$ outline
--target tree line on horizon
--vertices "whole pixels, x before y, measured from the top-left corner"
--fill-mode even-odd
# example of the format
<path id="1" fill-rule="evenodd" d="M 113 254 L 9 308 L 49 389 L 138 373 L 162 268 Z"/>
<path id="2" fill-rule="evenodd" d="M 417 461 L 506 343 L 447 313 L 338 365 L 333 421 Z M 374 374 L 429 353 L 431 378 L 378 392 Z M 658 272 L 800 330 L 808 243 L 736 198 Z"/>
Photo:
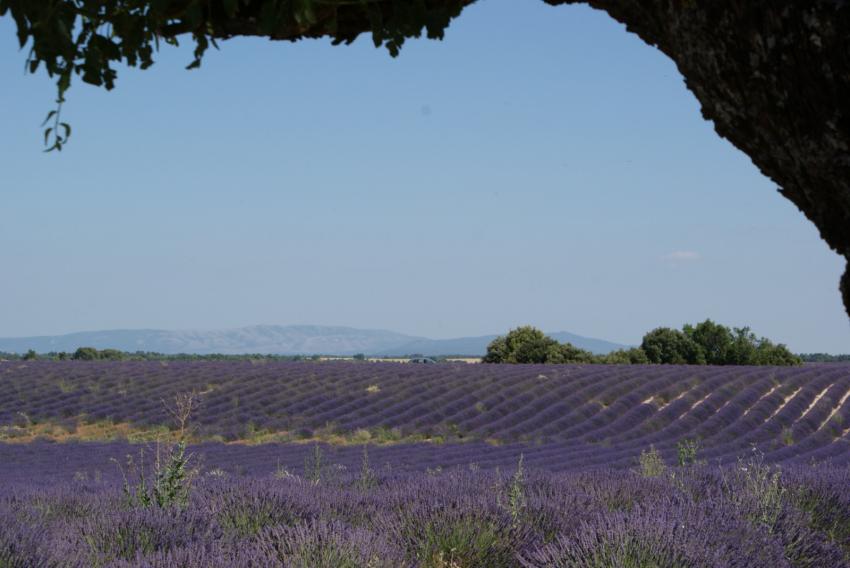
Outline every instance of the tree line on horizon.
<path id="1" fill-rule="evenodd" d="M 748 327 L 730 328 L 707 319 L 695 325 L 685 324 L 681 330 L 667 327 L 656 328 L 644 335 L 641 345 L 633 348 L 617 350 L 606 354 L 596 354 L 567 343 L 561 343 L 531 326 L 522 326 L 512 330 L 507 335 L 498 337 L 489 344 L 482 362 L 517 364 L 529 363 L 548 364 L 582 363 L 587 364 L 671 364 L 694 365 L 775 365 L 780 366 L 799 365 L 804 362 L 802 357 L 793 353 L 783 344 L 774 342 L 764 337 L 759 338 Z"/>
<path id="2" fill-rule="evenodd" d="M 36 360 L 59 361 L 71 360 L 78 361 L 235 361 L 258 360 L 291 361 L 319 360 L 320 355 L 288 355 L 266 354 L 223 354 L 219 353 L 205 354 L 184 353 L 168 354 L 146 351 L 129 352 L 110 348 L 102 349 L 86 346 L 78 348 L 74 353 L 62 351 L 58 352 L 38 353 L 32 349 L 21 355 L 16 353 L 0 352 L 0 359 L 19 360 Z"/>
<path id="3" fill-rule="evenodd" d="M 764 337 L 759 338 L 748 328 L 731 328 L 715 323 L 709 319 L 696 325 L 684 325 L 681 330 L 664 327 L 656 328 L 645 335 L 639 347 L 617 350 L 604 354 L 596 354 L 567 343 L 560 343 L 532 326 L 521 326 L 494 340 L 489 344 L 482 362 L 488 363 L 599 364 L 673 364 L 710 365 L 796 365 L 804 363 L 835 363 L 850 362 L 850 354 L 805 353 L 793 354 L 783 343 L 776 344 Z M 187 353 L 169 354 L 147 351 L 131 352 L 107 348 L 81 347 L 73 352 L 58 352 L 38 353 L 32 349 L 23 354 L 0 351 L 0 360 L 161 361 L 242 361 L 255 360 L 278 361 L 319 361 L 322 355 L 232 354 L 199 354 Z M 366 354 L 353 355 L 354 360 L 365 361 Z M 432 358 L 439 361 L 451 356 L 445 355 Z M 420 353 L 409 357 L 422 357 Z"/>
<path id="4" fill-rule="evenodd" d="M 152 351 L 140 351 L 130 352 L 112 348 L 98 349 L 94 347 L 86 346 L 77 349 L 73 352 L 55 351 L 44 353 L 39 353 L 32 349 L 23 354 L 0 351 L 0 360 L 19 360 L 28 361 L 32 360 L 49 361 L 217 361 L 320 361 L 326 358 L 344 357 L 331 354 L 296 354 L 292 355 L 251 353 L 228 354 L 218 353 L 199 354 L 195 353 L 182 353 L 168 354 Z M 368 357 L 363 353 L 358 353 L 348 356 L 351 361 L 366 362 Z M 453 357 L 461 357 L 465 355 L 446 354 L 440 356 L 428 357 L 438 362 Z M 424 357 L 418 353 L 387 358 L 391 359 Z"/>

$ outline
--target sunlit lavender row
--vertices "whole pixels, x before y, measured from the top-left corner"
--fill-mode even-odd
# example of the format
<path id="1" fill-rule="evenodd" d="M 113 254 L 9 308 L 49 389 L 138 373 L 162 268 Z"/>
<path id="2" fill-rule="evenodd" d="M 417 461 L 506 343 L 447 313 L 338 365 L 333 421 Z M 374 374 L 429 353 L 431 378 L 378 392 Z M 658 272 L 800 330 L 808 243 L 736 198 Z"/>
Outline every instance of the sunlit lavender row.
<path id="1" fill-rule="evenodd" d="M 130 429 L 171 426 L 171 419 L 163 404 L 179 392 L 198 392 L 200 404 L 192 417 L 194 441 L 333 441 L 358 444 L 400 442 L 479 442 L 447 453 L 469 454 L 467 461 L 499 461 L 502 454 L 515 455 L 514 443 L 533 444 L 529 459 L 536 453 L 554 470 L 603 464 L 627 464 L 650 445 L 669 456 L 683 439 L 699 439 L 704 458 L 711 462 L 732 460 L 755 445 L 771 461 L 846 463 L 850 457 L 850 365 L 807 365 L 800 367 L 749 367 L 521 365 L 417 365 L 373 363 L 104 362 L 73 362 L 0 362 L 0 439 L 73 438 L 81 424 L 123 424 Z M 113 429 L 108 436 L 120 436 L 120 430 Z"/>

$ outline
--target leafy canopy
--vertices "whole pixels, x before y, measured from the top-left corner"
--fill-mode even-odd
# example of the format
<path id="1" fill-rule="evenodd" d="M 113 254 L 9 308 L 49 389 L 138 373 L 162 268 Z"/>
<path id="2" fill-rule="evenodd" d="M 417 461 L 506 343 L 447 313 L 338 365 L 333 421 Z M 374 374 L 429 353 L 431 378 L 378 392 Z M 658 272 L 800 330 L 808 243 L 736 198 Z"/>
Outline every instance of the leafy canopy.
<path id="1" fill-rule="evenodd" d="M 531 326 L 522 326 L 512 330 L 505 336 L 498 337 L 489 344 L 483 363 L 588 363 L 593 361 L 593 354 L 567 343 L 563 344 L 547 336 L 541 331 Z"/>
<path id="2" fill-rule="evenodd" d="M 641 347 L 650 363 L 674 364 L 749 365 L 797 365 L 802 363 L 801 358 L 794 354 L 783 344 L 776 344 L 764 337 L 758 338 L 748 327 L 738 328 L 731 328 L 715 323 L 709 319 L 694 326 L 685 324 L 681 331 L 669 328 L 658 328 L 644 335 Z"/>
<path id="3" fill-rule="evenodd" d="M 79 347 L 71 357 L 74 360 L 94 361 L 97 360 L 122 360 L 125 358 L 123 352 L 115 349 L 105 349 L 101 350 L 91 347 Z"/>
<path id="4" fill-rule="evenodd" d="M 650 362 L 664 364 L 706 364 L 704 349 L 699 345 L 687 334 L 681 331 L 669 328 L 661 327 L 651 331 L 644 336 L 641 347 Z"/>
<path id="5" fill-rule="evenodd" d="M 520 363 L 554 364 L 581 363 L 588 364 L 632 364 L 727 365 L 798 365 L 802 363 L 801 357 L 793 354 L 784 344 L 775 344 L 765 337 L 759 338 L 746 327 L 732 329 L 709 320 L 694 325 L 686 325 L 680 330 L 664 327 L 657 328 L 644 335 L 641 347 L 619 350 L 603 355 L 597 355 L 568 343 L 562 344 L 532 326 L 524 326 L 511 330 L 507 335 L 498 337 L 489 344 L 483 363 Z"/>
<path id="6" fill-rule="evenodd" d="M 57 89 L 56 107 L 44 121 L 47 151 L 63 149 L 71 134 L 71 126 L 61 120 L 62 105 L 75 75 L 90 84 L 112 89 L 118 76 L 114 66 L 119 63 L 143 69 L 150 67 L 161 44 L 178 45 L 178 36 L 187 35 L 194 43 L 194 56 L 187 69 L 198 68 L 209 46 L 219 47 L 216 40 L 241 35 L 256 35 L 293 41 L 307 37 L 331 37 L 334 44 L 351 43 L 361 32 L 370 31 L 376 47 L 384 46 L 395 57 L 407 37 L 420 37 L 424 28 L 429 38 L 441 39 L 449 23 L 471 0 L 0 0 L 0 17 L 10 15 L 15 20 L 20 48 L 30 47 L 25 69 L 34 74 L 42 65 L 49 76 L 55 78 Z"/>

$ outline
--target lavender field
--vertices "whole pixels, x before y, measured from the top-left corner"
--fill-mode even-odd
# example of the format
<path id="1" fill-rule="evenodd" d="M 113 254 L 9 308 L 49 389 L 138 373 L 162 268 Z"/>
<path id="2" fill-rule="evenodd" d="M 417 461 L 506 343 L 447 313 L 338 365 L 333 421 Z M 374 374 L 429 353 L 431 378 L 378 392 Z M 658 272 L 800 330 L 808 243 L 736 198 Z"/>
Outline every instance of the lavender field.
<path id="1" fill-rule="evenodd" d="M 463 442 L 464 446 L 441 449 L 451 463 L 476 462 L 497 465 L 515 457 L 520 444 L 529 458 L 552 470 L 631 465 L 642 450 L 653 446 L 669 458 L 682 439 L 699 439 L 703 458 L 712 463 L 732 461 L 755 445 L 771 462 L 846 464 L 850 458 L 850 365 L 837 364 L 794 367 L 620 366 L 599 365 L 417 365 L 386 363 L 114 362 L 0 362 L 0 439 L 8 441 L 87 439 L 83 434 L 93 432 L 94 436 L 132 434 L 172 425 L 163 403 L 179 392 L 199 392 L 200 405 L 191 418 L 195 442 L 331 442 L 354 445 L 429 442 L 422 456 L 432 456 L 434 444 Z M 391 450 L 404 456 L 419 451 L 405 447 Z M 80 427 L 100 423 L 101 429 Z"/>
<path id="2" fill-rule="evenodd" d="M 147 505 L 112 480 L 79 477 L 73 481 L 44 486 L 31 483 L 4 483 L 0 489 L 0 565 L 7 567 L 273 567 L 590 567 L 846 567 L 850 530 L 850 476 L 846 468 L 794 467 L 779 470 L 755 458 L 728 469 L 701 466 L 677 467 L 653 476 L 637 471 L 604 469 L 578 473 L 553 474 L 515 466 L 510 471 L 466 468 L 410 474 L 376 470 L 341 471 L 333 467 L 279 472 L 264 476 L 231 477 L 211 469 L 194 482 L 185 504 Z"/>
<path id="3" fill-rule="evenodd" d="M 14 362 L 0 364 L 0 567 L 170 566 L 393 567 L 595 567 L 850 566 L 850 401 L 850 365 L 809 365 L 794 368 L 649 366 L 415 365 L 384 363 Z M 192 416 L 185 461 L 176 461 L 172 419 L 163 402 L 188 391 L 199 394 Z"/>

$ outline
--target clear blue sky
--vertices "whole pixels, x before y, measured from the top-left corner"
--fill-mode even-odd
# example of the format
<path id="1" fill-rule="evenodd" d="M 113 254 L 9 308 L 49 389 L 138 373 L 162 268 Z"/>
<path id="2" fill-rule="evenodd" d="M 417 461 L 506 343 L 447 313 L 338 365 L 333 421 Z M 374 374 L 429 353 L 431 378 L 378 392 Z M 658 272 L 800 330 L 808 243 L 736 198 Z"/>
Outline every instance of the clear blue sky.
<path id="1" fill-rule="evenodd" d="M 114 328 L 220 328 L 256 324 L 330 324 L 386 329 L 438 338 L 502 332 L 521 323 L 635 344 L 652 327 L 711 319 L 731 325 L 746 325 L 799 351 L 850 352 L 850 328 L 836 289 L 843 265 L 806 220 L 742 154 L 715 134 L 671 61 L 602 14 L 583 7 L 552 8 L 534 0 L 480 0 L 451 25 L 444 42 L 410 41 L 395 60 L 364 36 L 351 46 L 330 47 L 329 42 L 274 43 L 257 39 L 234 39 L 209 53 L 200 71 L 183 70 L 191 59 L 188 47 L 163 49 L 150 71 L 120 70 L 117 88 L 111 94 L 76 82 L 64 114 L 76 130 L 63 154 L 42 154 L 39 124 L 55 97 L 51 81 L 42 75 L 26 75 L 9 17 L 0 20 L 0 197 L 0 337 Z"/>

